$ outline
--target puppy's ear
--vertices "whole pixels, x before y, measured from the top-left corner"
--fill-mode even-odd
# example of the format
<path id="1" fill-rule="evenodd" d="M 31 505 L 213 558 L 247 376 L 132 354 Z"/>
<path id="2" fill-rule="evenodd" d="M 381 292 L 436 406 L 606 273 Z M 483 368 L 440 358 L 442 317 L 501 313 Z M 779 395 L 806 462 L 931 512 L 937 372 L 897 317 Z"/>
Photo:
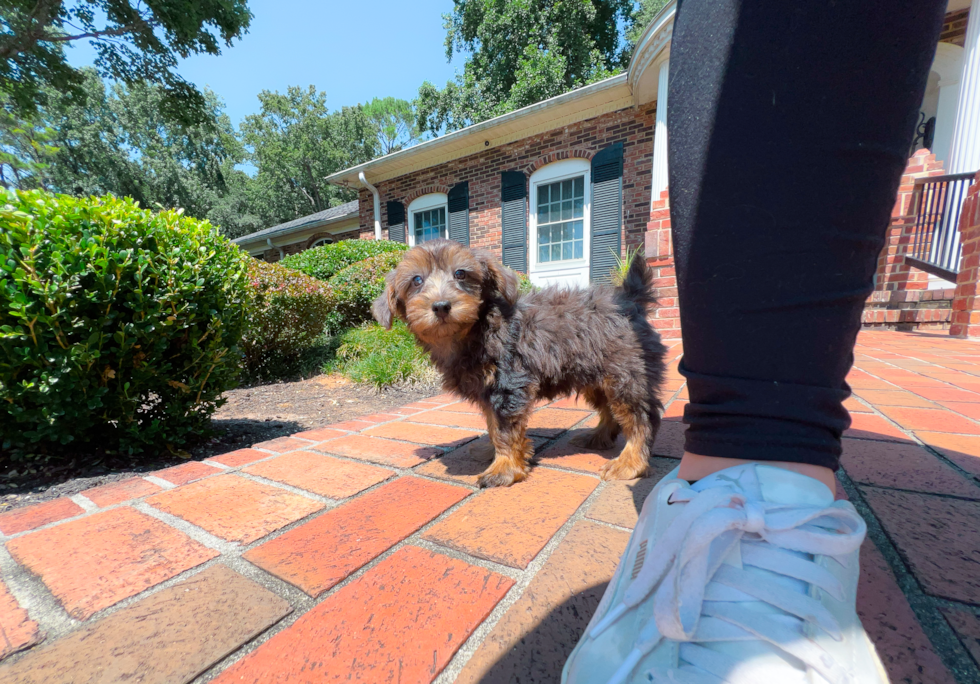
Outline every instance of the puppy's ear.
<path id="1" fill-rule="evenodd" d="M 385 288 L 383 292 L 374 302 L 372 308 L 372 313 L 377 322 L 387 330 L 391 330 L 393 318 L 397 309 L 397 297 L 395 293 L 394 282 L 394 277 L 395 271 L 390 271 L 385 278 Z"/>
<path id="2" fill-rule="evenodd" d="M 487 288 L 496 292 L 511 305 L 517 304 L 519 281 L 516 272 L 500 263 L 490 254 L 481 252 L 478 256 L 480 261 L 484 268 L 484 281 Z"/>

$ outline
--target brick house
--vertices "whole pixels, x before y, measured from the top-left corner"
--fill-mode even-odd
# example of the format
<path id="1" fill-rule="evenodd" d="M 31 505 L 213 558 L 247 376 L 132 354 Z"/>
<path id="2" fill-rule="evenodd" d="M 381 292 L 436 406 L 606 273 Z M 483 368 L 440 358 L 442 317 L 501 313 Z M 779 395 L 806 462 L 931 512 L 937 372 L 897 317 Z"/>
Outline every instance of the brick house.
<path id="1" fill-rule="evenodd" d="M 353 201 L 329 209 L 261 230 L 232 240 L 252 256 L 268 262 L 277 261 L 286 256 L 317 246 L 347 239 L 357 239 L 360 233 L 359 224 L 358 201 Z"/>

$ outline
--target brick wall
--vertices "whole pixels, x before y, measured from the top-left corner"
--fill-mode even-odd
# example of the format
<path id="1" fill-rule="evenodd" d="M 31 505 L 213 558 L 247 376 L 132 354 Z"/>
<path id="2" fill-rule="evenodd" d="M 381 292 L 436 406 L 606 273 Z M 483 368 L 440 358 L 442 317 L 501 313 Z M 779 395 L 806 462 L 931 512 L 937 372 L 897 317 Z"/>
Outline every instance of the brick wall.
<path id="1" fill-rule="evenodd" d="M 401 201 L 407 205 L 412 199 L 427 191 L 444 191 L 458 182 L 468 181 L 470 197 L 470 238 L 472 246 L 487 249 L 499 257 L 501 252 L 500 207 L 500 172 L 510 170 L 522 170 L 528 175 L 549 161 L 575 157 L 590 159 L 599 150 L 617 142 L 624 144 L 624 247 L 642 246 L 649 211 L 655 105 L 624 109 L 542 133 L 459 159 L 375 184 L 381 196 L 382 236 L 387 239 L 386 202 Z M 373 196 L 363 188 L 359 194 L 360 239 L 374 239 Z"/>
<path id="2" fill-rule="evenodd" d="M 965 45 L 965 39 L 967 27 L 967 22 L 970 9 L 966 8 L 961 10 L 947 13 L 945 17 L 944 23 L 940 38 L 940 42 L 950 43 L 962 47 Z"/>
<path id="3" fill-rule="evenodd" d="M 952 304 L 953 316 L 950 334 L 956 337 L 967 338 L 980 338 L 980 172 L 977 173 L 977 180 L 971 188 L 964 203 L 960 218 L 961 241 L 963 246 L 961 267 L 958 276 L 954 299 Z"/>
<path id="4" fill-rule="evenodd" d="M 658 301 L 658 307 L 650 321 L 664 339 L 675 339 L 681 337 L 677 285 L 672 247 L 668 189 L 660 193 L 660 198 L 651 204 L 649 218 L 646 228 L 644 247 L 648 265 L 654 272 L 654 286 Z"/>
<path id="5" fill-rule="evenodd" d="M 332 238 L 334 242 L 339 242 L 343 240 L 356 239 L 360 237 L 360 229 L 353 229 L 351 230 L 333 235 L 325 232 L 317 233 L 299 242 L 287 245 L 281 246 L 282 251 L 287 256 L 303 251 L 309 248 L 313 243 L 322 238 L 327 237 Z M 263 260 L 270 263 L 279 261 L 279 250 L 270 247 L 263 252 Z"/>

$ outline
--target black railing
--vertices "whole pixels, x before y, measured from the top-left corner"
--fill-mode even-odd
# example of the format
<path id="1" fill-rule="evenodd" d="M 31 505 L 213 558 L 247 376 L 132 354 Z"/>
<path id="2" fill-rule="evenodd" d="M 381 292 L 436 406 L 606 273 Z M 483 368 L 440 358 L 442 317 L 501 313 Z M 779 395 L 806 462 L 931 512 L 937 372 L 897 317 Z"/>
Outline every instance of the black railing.
<path id="1" fill-rule="evenodd" d="M 959 269 L 962 250 L 958 223 L 962 206 L 975 177 L 975 173 L 956 174 L 915 179 L 908 213 L 916 215 L 911 250 L 904 260 L 910 265 L 954 283 Z"/>

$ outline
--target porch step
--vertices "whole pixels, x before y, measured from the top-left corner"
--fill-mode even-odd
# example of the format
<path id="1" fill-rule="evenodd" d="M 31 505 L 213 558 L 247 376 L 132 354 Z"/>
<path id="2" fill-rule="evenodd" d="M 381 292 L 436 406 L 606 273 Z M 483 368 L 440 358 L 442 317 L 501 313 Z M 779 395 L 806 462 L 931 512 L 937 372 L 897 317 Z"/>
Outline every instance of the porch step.
<path id="1" fill-rule="evenodd" d="M 866 302 L 862 317 L 862 328 L 867 329 L 889 329 L 906 331 L 915 330 L 948 330 L 951 320 L 951 306 L 955 290 L 950 289 L 891 291 L 874 291 Z"/>

